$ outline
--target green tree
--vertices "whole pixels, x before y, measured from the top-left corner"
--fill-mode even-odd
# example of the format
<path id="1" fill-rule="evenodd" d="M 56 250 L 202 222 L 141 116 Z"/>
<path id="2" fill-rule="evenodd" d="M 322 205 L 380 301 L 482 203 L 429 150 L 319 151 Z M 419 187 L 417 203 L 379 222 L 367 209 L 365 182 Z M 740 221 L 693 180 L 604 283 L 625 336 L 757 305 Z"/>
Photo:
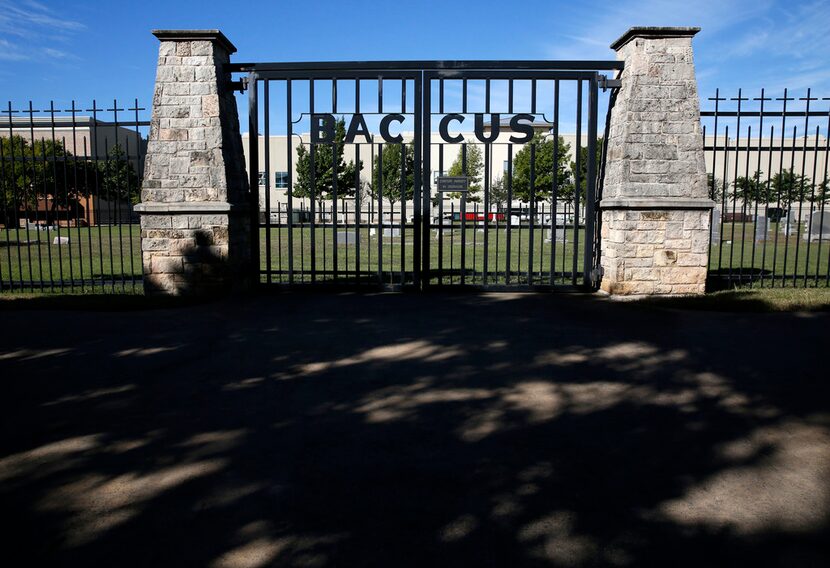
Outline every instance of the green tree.
<path id="1" fill-rule="evenodd" d="M 490 187 L 490 204 L 496 206 L 498 211 L 504 211 L 509 207 L 507 186 L 503 177 L 500 174 L 492 183 Z"/>
<path id="2" fill-rule="evenodd" d="M 105 160 L 98 160 L 99 182 L 98 194 L 105 199 L 112 200 L 118 199 L 128 201 L 134 204 L 140 200 L 140 189 L 138 177 L 131 163 L 120 146 L 117 144 L 108 150 Z"/>
<path id="3" fill-rule="evenodd" d="M 297 180 L 293 187 L 293 196 L 303 198 L 316 199 L 321 206 L 324 199 L 330 200 L 334 198 L 334 172 L 336 167 L 337 176 L 336 181 L 338 199 L 343 199 L 354 196 L 356 188 L 355 183 L 356 165 L 351 161 L 346 165 L 343 155 L 344 151 L 345 127 L 344 118 L 336 120 L 334 142 L 327 144 L 314 144 L 314 188 L 311 182 L 312 176 L 310 151 L 303 145 L 298 146 L 296 168 Z M 362 163 L 357 168 L 362 168 Z"/>
<path id="4" fill-rule="evenodd" d="M 84 189 L 83 182 L 83 169 L 88 166 L 86 162 L 77 160 L 66 150 L 61 142 L 47 139 L 39 139 L 31 143 L 21 136 L 15 135 L 10 137 L 0 137 L 0 157 L 3 163 L 0 171 L 2 198 L 7 209 L 22 209 L 29 211 L 34 209 L 38 199 L 47 195 L 52 197 L 52 205 L 65 204 Z M 82 174 L 76 176 L 76 171 Z"/>
<path id="5" fill-rule="evenodd" d="M 461 176 L 465 175 L 469 178 L 468 183 L 468 188 L 467 201 L 472 202 L 481 202 L 481 197 L 483 170 L 483 159 L 481 150 L 477 144 L 468 144 L 466 153 L 467 163 L 467 174 L 464 173 L 462 154 L 460 150 L 448 173 L 449 176 Z M 461 197 L 461 193 L 448 193 L 449 198 L 458 199 Z"/>
<path id="6" fill-rule="evenodd" d="M 557 142 L 557 163 L 554 165 L 554 139 L 549 137 L 542 139 L 538 133 L 533 140 L 517 152 L 513 160 L 513 178 L 512 182 L 514 198 L 527 204 L 531 199 L 530 171 L 531 167 L 531 147 L 535 145 L 535 181 L 534 185 L 535 193 L 535 200 L 539 202 L 550 198 L 555 173 L 558 184 L 557 196 L 561 199 L 573 199 L 574 189 L 568 166 L 568 154 L 571 146 L 560 136 Z"/>
<path id="7" fill-rule="evenodd" d="M 785 170 L 776 174 L 771 178 L 770 187 L 770 202 L 779 202 L 786 207 L 795 202 L 803 201 L 809 194 L 810 180 L 806 176 L 794 173 L 792 170 Z"/>
<path id="8" fill-rule="evenodd" d="M 816 186 L 815 190 L 810 192 L 812 193 L 805 197 L 813 203 L 825 203 L 830 202 L 830 180 L 826 179 Z"/>
<path id="9" fill-rule="evenodd" d="M 719 203 L 723 194 L 723 188 L 722 179 L 715 177 L 712 173 L 707 173 L 707 185 L 709 196 L 709 198 Z"/>
<path id="10" fill-rule="evenodd" d="M 414 156 L 414 149 L 412 145 L 400 144 L 385 144 L 382 149 L 380 158 L 376 156 L 373 162 L 374 183 L 370 187 L 371 195 L 377 198 L 379 193 L 389 204 L 390 208 L 403 197 L 404 201 L 412 201 L 414 193 L 414 173 L 415 169 Z M 404 184 L 403 190 L 401 187 L 402 175 L 402 168 L 404 174 L 403 178 Z M 402 166 L 402 152 L 405 162 Z"/>
<path id="11" fill-rule="evenodd" d="M 769 196 L 767 193 L 767 183 L 761 180 L 763 173 L 762 171 L 756 171 L 754 175 L 749 177 L 743 176 L 737 177 L 732 184 L 733 188 L 733 199 L 741 199 L 744 207 L 753 202 L 765 203 L 769 201 Z"/>

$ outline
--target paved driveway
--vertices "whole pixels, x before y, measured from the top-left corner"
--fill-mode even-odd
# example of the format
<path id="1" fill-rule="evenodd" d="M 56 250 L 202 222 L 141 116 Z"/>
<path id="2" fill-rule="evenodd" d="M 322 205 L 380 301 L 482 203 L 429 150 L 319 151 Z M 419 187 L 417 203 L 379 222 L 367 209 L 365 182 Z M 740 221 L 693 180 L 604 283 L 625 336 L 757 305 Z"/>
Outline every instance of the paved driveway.
<path id="1" fill-rule="evenodd" d="M 162 310 L 132 312 L 0 311 L 0 504 L 4 555 L 47 566 L 589 566 L 828 565 L 830 534 L 830 314 L 737 314 L 667 311 L 573 296 L 527 295 L 437 296 L 382 295 L 288 295 Z"/>

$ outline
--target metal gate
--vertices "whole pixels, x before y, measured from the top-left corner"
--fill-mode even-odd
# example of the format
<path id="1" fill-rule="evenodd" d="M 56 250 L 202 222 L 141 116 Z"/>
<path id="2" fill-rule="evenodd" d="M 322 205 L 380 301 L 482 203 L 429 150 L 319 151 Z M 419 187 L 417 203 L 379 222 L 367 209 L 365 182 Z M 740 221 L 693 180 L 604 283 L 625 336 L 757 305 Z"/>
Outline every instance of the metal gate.
<path id="1" fill-rule="evenodd" d="M 247 73 L 249 129 L 247 155 L 252 193 L 253 252 L 258 281 L 265 285 L 361 286 L 393 290 L 450 287 L 513 289 L 594 288 L 597 280 L 599 228 L 595 209 L 599 196 L 597 116 L 600 89 L 609 83 L 601 71 L 621 69 L 621 62 L 500 62 L 484 61 L 414 62 L 233 64 L 230 71 Z"/>

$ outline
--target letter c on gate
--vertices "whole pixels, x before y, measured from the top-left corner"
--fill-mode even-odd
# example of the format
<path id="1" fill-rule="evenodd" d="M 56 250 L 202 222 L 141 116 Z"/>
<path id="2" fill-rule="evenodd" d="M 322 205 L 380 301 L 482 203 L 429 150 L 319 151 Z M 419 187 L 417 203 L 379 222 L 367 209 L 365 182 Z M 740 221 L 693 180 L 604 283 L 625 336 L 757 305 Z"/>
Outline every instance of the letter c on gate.
<path id="1" fill-rule="evenodd" d="M 442 139 L 448 143 L 459 143 L 463 141 L 463 135 L 459 134 L 455 136 L 450 136 L 448 129 L 450 121 L 454 121 L 463 122 L 465 117 L 460 114 L 454 113 L 452 114 L 448 114 L 442 118 L 439 124 L 439 132 Z"/>
<path id="2" fill-rule="evenodd" d="M 405 117 L 401 114 L 391 114 L 384 116 L 380 123 L 380 134 L 387 143 L 403 143 L 403 136 L 399 134 L 396 136 L 391 136 L 389 129 L 390 123 L 394 121 L 400 123 L 404 123 Z"/>

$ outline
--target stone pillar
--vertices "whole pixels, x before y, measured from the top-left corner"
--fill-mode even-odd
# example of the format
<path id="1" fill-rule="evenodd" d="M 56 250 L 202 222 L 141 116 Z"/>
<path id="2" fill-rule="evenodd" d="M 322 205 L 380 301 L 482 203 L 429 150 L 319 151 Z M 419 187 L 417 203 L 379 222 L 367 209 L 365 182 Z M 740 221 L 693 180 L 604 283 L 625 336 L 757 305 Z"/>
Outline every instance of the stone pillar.
<path id="1" fill-rule="evenodd" d="M 600 205 L 602 220 L 601 236 L 602 290 L 613 295 L 679 295 L 704 293 L 707 272 L 710 211 L 714 204 L 708 197 L 698 98 L 691 40 L 700 28 L 668 28 L 634 27 L 610 46 L 626 64 L 620 76 L 621 84 L 611 114 L 603 195 Z"/>
<path id="2" fill-rule="evenodd" d="M 248 189 L 237 110 L 229 73 L 222 69 L 236 49 L 219 30 L 156 30 L 152 33 L 160 40 L 160 44 L 151 121 L 140 204 L 135 208 L 141 215 L 141 243 L 145 292 L 149 294 L 204 294 L 222 291 L 239 282 L 249 261 L 250 221 L 247 215 Z"/>

